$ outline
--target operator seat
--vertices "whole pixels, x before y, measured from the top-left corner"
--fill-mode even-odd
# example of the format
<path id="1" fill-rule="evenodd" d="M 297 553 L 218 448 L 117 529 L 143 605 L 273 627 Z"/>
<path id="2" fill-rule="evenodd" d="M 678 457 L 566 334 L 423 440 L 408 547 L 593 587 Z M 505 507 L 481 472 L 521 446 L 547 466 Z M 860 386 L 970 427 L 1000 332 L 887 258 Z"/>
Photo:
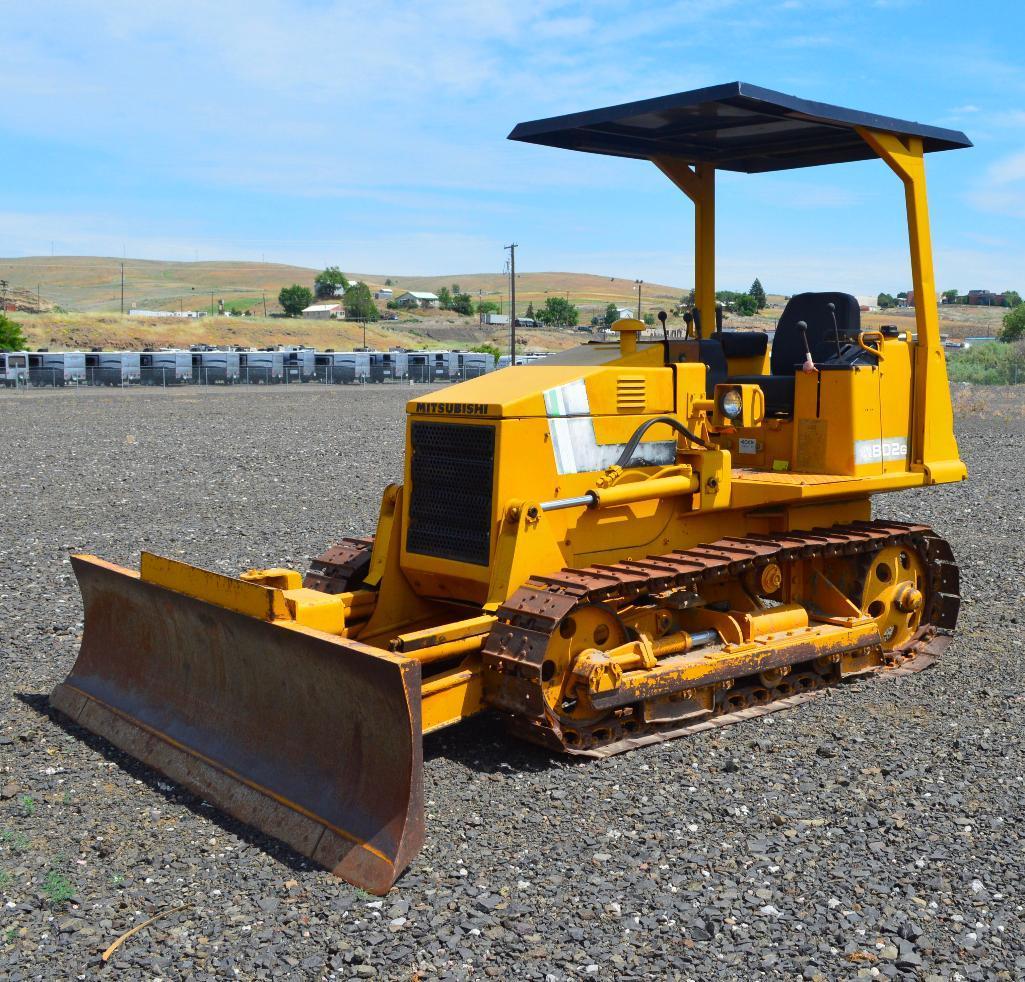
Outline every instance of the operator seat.
<path id="1" fill-rule="evenodd" d="M 808 346 L 817 367 L 837 360 L 838 352 L 837 333 L 841 348 L 860 332 L 860 306 L 854 296 L 838 292 L 808 292 L 793 296 L 788 302 L 778 322 L 770 354 L 770 375 L 731 376 L 729 381 L 741 384 L 755 384 L 761 387 L 765 396 L 767 416 L 788 416 L 793 414 L 795 382 L 795 372 L 800 371 L 805 358 L 804 338 L 796 326 L 799 321 L 806 322 Z M 834 304 L 836 324 L 829 308 L 830 303 Z"/>

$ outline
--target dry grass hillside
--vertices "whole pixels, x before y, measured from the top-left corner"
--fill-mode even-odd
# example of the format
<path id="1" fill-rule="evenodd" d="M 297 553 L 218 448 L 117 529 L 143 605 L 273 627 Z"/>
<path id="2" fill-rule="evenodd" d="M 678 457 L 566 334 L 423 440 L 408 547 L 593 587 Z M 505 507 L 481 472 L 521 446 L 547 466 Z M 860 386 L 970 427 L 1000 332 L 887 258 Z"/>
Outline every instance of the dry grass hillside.
<path id="1" fill-rule="evenodd" d="M 316 321 L 275 317 L 207 317 L 200 319 L 138 318 L 111 314 L 18 314 L 17 319 L 29 341 L 29 347 L 71 350 L 102 348 L 187 347 L 193 344 L 234 344 L 256 347 L 275 344 L 304 344 L 323 349 L 349 350 L 364 343 L 363 326 L 339 321 Z M 412 317 L 393 322 L 378 322 L 367 327 L 365 339 L 368 346 L 382 351 L 397 345 L 406 348 L 466 348 L 489 342 L 505 351 L 509 345 L 508 330 L 478 325 L 477 318 L 445 314 L 429 318 Z M 584 340 L 578 332 L 563 330 L 517 330 L 518 345 L 529 350 L 560 350 Z"/>
<path id="2" fill-rule="evenodd" d="M 265 298 L 267 314 L 278 313 L 277 296 L 281 287 L 297 283 L 312 287 L 317 269 L 268 263 L 226 262 L 173 262 L 97 257 L 31 257 L 0 260 L 0 274 L 18 294 L 18 303 L 31 310 L 37 294 L 43 311 L 55 306 L 70 312 L 109 312 L 121 310 L 121 268 L 123 262 L 125 279 L 125 309 L 136 308 L 170 310 L 215 310 L 220 299 L 232 310 L 263 313 Z M 548 295 L 566 295 L 587 313 L 610 302 L 632 307 L 637 303 L 634 280 L 577 273 L 518 273 L 517 278 L 517 303 L 521 314 L 529 303 L 542 304 Z M 404 290 L 434 291 L 457 284 L 472 295 L 508 304 L 508 277 L 498 274 L 464 274 L 428 277 L 346 272 L 350 279 L 365 281 L 373 290 L 389 283 L 397 294 Z M 667 305 L 685 293 L 684 288 L 657 284 L 643 284 L 642 303 Z"/>

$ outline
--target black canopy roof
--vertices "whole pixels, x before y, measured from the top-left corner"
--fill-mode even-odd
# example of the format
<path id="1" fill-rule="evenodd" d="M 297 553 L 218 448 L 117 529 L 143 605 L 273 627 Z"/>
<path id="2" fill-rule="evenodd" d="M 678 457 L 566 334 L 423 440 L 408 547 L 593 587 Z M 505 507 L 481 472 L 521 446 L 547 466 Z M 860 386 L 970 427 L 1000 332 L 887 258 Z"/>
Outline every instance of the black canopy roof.
<path id="1" fill-rule="evenodd" d="M 595 153 L 644 159 L 664 157 L 681 159 L 691 163 L 708 162 L 720 169 L 754 173 L 874 158 L 875 154 L 854 129 L 859 126 L 901 135 L 922 137 L 925 152 L 971 147 L 969 139 L 961 132 L 805 100 L 742 82 L 730 83 L 606 108 L 521 123 L 510 134 L 509 139 Z"/>

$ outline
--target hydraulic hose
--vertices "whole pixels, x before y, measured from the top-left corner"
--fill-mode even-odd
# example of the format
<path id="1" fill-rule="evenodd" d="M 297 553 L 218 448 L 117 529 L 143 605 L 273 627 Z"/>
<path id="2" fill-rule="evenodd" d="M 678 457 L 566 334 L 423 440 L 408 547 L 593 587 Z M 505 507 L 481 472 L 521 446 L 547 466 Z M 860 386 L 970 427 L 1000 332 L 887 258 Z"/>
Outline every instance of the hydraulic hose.
<path id="1" fill-rule="evenodd" d="M 657 424 L 664 424 L 669 426 L 678 433 L 707 450 L 712 449 L 707 443 L 688 428 L 673 417 L 667 416 L 659 416 L 643 422 L 635 431 L 616 462 L 616 466 L 623 467 L 628 466 L 642 438 L 649 428 Z"/>

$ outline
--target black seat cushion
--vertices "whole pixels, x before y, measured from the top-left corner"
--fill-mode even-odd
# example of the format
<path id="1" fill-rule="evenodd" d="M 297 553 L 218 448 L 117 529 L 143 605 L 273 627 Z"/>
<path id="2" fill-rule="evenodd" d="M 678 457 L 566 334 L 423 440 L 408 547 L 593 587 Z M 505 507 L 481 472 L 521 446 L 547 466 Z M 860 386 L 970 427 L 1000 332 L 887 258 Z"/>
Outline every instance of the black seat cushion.
<path id="1" fill-rule="evenodd" d="M 766 405 L 765 410 L 767 416 L 788 416 L 792 414 L 795 394 L 795 376 L 793 372 L 789 376 L 779 375 L 765 375 L 731 376 L 728 381 L 737 384 L 750 384 L 760 386 L 764 394 Z"/>
<path id="2" fill-rule="evenodd" d="M 789 300 L 779 320 L 773 341 L 769 367 L 773 375 L 791 375 L 805 360 L 804 339 L 796 326 L 800 320 L 806 323 L 809 349 L 816 364 L 826 361 L 837 356 L 837 329 L 842 340 L 854 338 L 860 331 L 860 306 L 854 296 L 838 292 L 810 292 L 795 295 Z M 828 307 L 831 302 L 835 306 L 836 327 Z"/>
<path id="3" fill-rule="evenodd" d="M 768 343 L 768 335 L 761 331 L 720 331 L 712 334 L 711 339 L 719 341 L 727 358 L 740 358 L 762 356 L 766 352 Z"/>

